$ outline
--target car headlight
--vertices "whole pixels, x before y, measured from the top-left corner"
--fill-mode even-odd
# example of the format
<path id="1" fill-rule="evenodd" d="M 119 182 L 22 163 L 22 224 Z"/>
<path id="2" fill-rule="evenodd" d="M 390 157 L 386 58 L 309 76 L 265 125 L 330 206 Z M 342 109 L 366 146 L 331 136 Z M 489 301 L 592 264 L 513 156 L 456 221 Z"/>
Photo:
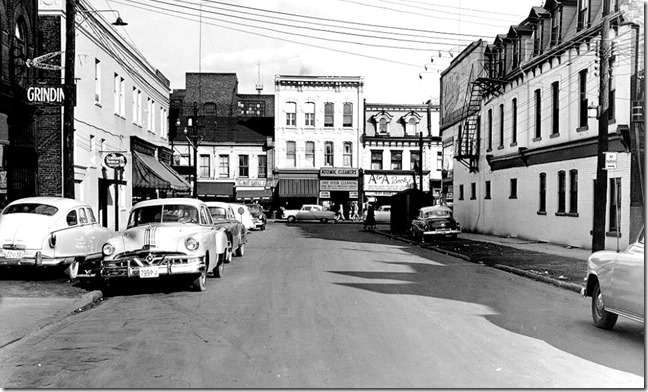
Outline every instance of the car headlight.
<path id="1" fill-rule="evenodd" d="M 198 249 L 199 247 L 199 242 L 195 239 L 192 237 L 190 237 L 186 239 L 185 244 L 186 248 L 190 251 L 194 251 Z"/>
<path id="2" fill-rule="evenodd" d="M 115 252 L 115 248 L 112 244 L 108 243 L 107 243 L 103 245 L 102 249 L 102 253 L 106 256 L 110 256 Z"/>

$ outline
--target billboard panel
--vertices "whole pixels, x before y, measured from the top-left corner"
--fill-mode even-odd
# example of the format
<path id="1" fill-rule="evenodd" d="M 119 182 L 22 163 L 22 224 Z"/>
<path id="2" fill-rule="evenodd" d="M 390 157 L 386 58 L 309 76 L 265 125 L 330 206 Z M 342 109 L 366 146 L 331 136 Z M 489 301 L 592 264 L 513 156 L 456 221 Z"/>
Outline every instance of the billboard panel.
<path id="1" fill-rule="evenodd" d="M 485 47 L 484 41 L 480 40 L 474 42 L 465 49 L 441 75 L 441 129 L 453 124 L 461 120 L 463 108 L 467 97 L 466 93 L 470 87 L 470 83 L 483 73 L 483 55 Z M 471 70 L 472 72 L 472 81 L 471 78 Z"/>

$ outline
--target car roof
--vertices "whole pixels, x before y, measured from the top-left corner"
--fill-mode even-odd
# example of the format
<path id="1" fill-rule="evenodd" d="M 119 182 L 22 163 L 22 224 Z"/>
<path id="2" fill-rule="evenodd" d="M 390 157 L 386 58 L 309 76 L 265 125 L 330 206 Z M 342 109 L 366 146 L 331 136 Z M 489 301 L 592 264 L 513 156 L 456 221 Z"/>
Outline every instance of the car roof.
<path id="1" fill-rule="evenodd" d="M 434 211 L 444 211 L 452 213 L 452 209 L 449 208 L 449 207 L 437 205 L 433 206 L 428 206 L 420 208 L 419 211 L 425 212 Z"/>
<path id="2" fill-rule="evenodd" d="M 81 206 L 86 207 L 90 207 L 87 203 L 79 200 L 67 198 L 59 197 L 47 197 L 41 196 L 39 197 L 31 197 L 19 199 L 8 204 L 10 205 L 21 204 L 25 203 L 44 204 L 51 205 L 61 210 L 65 210 Z"/>
<path id="3" fill-rule="evenodd" d="M 157 199 L 153 199 L 142 201 L 136 204 L 133 208 L 138 207 L 175 204 L 188 205 L 198 207 L 205 204 L 202 200 L 191 198 L 161 198 Z"/>
<path id="4" fill-rule="evenodd" d="M 208 201 L 204 203 L 209 207 L 221 207 L 226 208 L 230 207 L 230 203 L 217 201 Z"/>

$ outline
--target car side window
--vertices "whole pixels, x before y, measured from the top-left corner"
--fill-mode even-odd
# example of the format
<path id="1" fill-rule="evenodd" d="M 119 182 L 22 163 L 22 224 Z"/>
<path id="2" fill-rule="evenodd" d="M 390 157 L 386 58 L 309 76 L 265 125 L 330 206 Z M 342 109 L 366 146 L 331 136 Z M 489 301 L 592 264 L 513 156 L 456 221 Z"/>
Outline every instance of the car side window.
<path id="1" fill-rule="evenodd" d="M 90 208 L 86 208 L 87 214 L 90 222 L 94 224 L 95 223 L 97 222 L 94 214 L 92 209 Z"/>
<path id="2" fill-rule="evenodd" d="M 84 208 L 79 208 L 78 213 L 79 211 L 79 222 L 82 224 L 87 224 L 88 222 L 87 216 Z"/>
<path id="3" fill-rule="evenodd" d="M 307 206 L 303 207 L 303 210 L 308 211 L 312 210 L 311 209 L 311 207 L 310 206 Z"/>
<path id="4" fill-rule="evenodd" d="M 207 207 L 202 206 L 201 209 L 201 214 L 200 221 L 201 219 L 201 224 L 210 225 L 213 223 L 211 219 L 211 215 L 208 212 L 206 208 Z"/>
<path id="5" fill-rule="evenodd" d="M 67 214 L 66 219 L 68 226 L 73 226 L 77 225 L 78 221 L 77 218 L 77 214 L 76 210 L 72 210 Z"/>

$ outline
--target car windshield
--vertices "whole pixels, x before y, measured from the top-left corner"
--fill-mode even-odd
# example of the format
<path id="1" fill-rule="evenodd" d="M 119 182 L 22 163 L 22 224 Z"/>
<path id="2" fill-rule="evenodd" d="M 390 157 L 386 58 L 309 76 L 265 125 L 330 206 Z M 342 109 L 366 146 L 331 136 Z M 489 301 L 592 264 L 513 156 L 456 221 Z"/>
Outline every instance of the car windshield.
<path id="1" fill-rule="evenodd" d="M 227 211 L 224 207 L 220 207 L 212 206 L 210 207 L 208 207 L 208 208 L 213 219 L 226 219 L 227 215 Z"/>
<path id="2" fill-rule="evenodd" d="M 428 211 L 424 213 L 424 218 L 447 217 L 451 216 L 450 211 L 438 210 L 434 210 L 432 211 Z"/>
<path id="3" fill-rule="evenodd" d="M 128 228 L 154 223 L 168 223 L 172 222 L 193 223 L 198 223 L 198 211 L 194 206 L 177 204 L 173 204 L 169 205 L 156 205 L 137 208 L 132 211 L 129 219 Z"/>
<path id="4" fill-rule="evenodd" d="M 254 214 L 259 214 L 263 211 L 262 210 L 261 206 L 254 204 L 246 204 L 246 205 L 251 213 Z"/>
<path id="5" fill-rule="evenodd" d="M 52 216 L 58 212 L 58 208 L 50 205 L 39 203 L 22 203 L 18 204 L 7 206 L 3 212 L 3 215 L 18 213 L 22 213 L 35 214 L 41 215 Z"/>

